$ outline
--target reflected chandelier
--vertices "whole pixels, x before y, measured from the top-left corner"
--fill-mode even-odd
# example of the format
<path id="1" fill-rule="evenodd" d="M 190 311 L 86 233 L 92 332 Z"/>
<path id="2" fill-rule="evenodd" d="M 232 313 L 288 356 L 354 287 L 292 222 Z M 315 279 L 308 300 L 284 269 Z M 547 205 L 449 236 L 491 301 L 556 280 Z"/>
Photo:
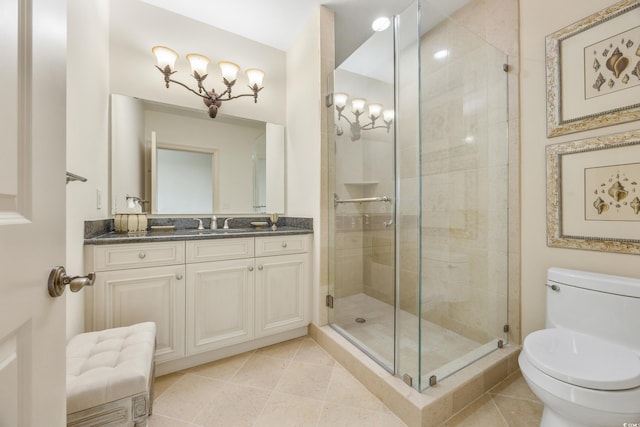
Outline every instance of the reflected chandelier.
<path id="1" fill-rule="evenodd" d="M 394 111 L 388 109 L 383 111 L 383 104 L 373 103 L 368 104 L 368 118 L 371 122 L 364 124 L 360 124 L 360 117 L 364 112 L 367 100 L 363 98 L 355 98 L 351 99 L 351 110 L 356 119 L 352 121 L 342 113 L 346 106 L 349 95 L 345 93 L 334 93 L 334 100 L 335 106 L 338 113 L 338 121 L 344 118 L 350 126 L 351 136 L 351 140 L 354 141 L 361 139 L 361 131 L 371 130 L 375 129 L 384 128 L 389 132 L 394 119 Z M 381 116 L 385 124 L 376 126 L 376 122 Z M 338 125 L 337 132 L 339 136 L 343 134 L 343 130 Z"/>
<path id="2" fill-rule="evenodd" d="M 215 118 L 222 102 L 247 96 L 252 96 L 257 104 L 258 92 L 263 89 L 262 84 L 264 73 L 262 70 L 254 68 L 247 69 L 246 73 L 249 80 L 249 89 L 253 92 L 232 96 L 232 88 L 236 81 L 237 74 L 240 67 L 234 63 L 226 61 L 218 62 L 226 89 L 223 93 L 217 93 L 214 89 L 208 90 L 203 86 L 203 82 L 207 76 L 207 67 L 210 62 L 209 58 L 199 54 L 191 53 L 186 55 L 187 60 L 189 61 L 192 69 L 192 75 L 196 80 L 198 84 L 198 91 L 192 89 L 188 86 L 170 77 L 178 71 L 174 70 L 178 54 L 172 49 L 162 46 L 156 46 L 151 49 L 157 60 L 156 68 L 163 73 L 166 88 L 169 88 L 169 83 L 175 83 L 185 88 L 203 99 L 204 104 L 208 107 L 210 117 Z"/>

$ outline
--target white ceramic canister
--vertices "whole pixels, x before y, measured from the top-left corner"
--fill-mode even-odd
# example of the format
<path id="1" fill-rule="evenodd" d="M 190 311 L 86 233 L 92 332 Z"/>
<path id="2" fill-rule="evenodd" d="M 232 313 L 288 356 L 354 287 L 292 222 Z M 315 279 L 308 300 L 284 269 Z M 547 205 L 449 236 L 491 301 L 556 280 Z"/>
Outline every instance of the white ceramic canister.
<path id="1" fill-rule="evenodd" d="M 114 221 L 114 227 L 116 232 L 127 232 L 126 215 L 127 214 L 115 214 Z"/>
<path id="2" fill-rule="evenodd" d="M 138 231 L 138 218 L 137 214 L 126 214 L 127 220 L 127 230 L 129 233 L 133 233 Z"/>

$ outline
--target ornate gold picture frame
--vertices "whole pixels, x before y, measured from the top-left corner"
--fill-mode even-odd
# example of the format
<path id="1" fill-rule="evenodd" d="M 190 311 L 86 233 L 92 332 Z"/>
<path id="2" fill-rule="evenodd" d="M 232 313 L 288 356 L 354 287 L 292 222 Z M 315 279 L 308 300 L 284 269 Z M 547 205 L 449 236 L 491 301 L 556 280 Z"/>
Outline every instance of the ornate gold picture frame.
<path id="1" fill-rule="evenodd" d="M 551 34 L 546 39 L 547 136 L 552 137 L 640 119 L 640 0 L 624 0 Z"/>
<path id="2" fill-rule="evenodd" d="M 640 254 L 640 130 L 546 146 L 547 172 L 547 244 L 551 247 L 556 247 Z"/>

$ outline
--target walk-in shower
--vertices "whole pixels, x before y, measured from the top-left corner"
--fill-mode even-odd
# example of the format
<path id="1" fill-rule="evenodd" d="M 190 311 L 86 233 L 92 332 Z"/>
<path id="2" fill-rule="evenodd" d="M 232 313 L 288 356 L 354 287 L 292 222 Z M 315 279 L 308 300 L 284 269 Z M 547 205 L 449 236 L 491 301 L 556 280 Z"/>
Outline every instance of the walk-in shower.
<path id="1" fill-rule="evenodd" d="M 507 343 L 508 218 L 508 128 L 506 55 L 485 41 L 474 29 L 462 24 L 455 16 L 468 5 L 462 0 L 455 11 L 442 11 L 432 1 L 420 0 L 396 16 L 390 29 L 375 34 L 336 69 L 333 75 L 333 97 L 328 100 L 333 112 L 331 153 L 329 163 L 330 188 L 329 243 L 329 324 L 386 369 L 421 391 Z"/>

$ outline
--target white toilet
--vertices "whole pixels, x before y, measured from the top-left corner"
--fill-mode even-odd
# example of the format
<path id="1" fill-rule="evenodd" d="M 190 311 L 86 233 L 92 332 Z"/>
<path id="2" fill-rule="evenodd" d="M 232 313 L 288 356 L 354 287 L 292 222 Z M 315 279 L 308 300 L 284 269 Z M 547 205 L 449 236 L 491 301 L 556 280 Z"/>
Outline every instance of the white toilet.
<path id="1" fill-rule="evenodd" d="M 634 279 L 566 269 L 550 268 L 547 277 L 547 302 L 546 329 L 533 332 L 525 338 L 519 361 L 521 372 L 531 389 L 545 405 L 540 427 L 604 427 L 640 425 L 640 279 Z"/>

